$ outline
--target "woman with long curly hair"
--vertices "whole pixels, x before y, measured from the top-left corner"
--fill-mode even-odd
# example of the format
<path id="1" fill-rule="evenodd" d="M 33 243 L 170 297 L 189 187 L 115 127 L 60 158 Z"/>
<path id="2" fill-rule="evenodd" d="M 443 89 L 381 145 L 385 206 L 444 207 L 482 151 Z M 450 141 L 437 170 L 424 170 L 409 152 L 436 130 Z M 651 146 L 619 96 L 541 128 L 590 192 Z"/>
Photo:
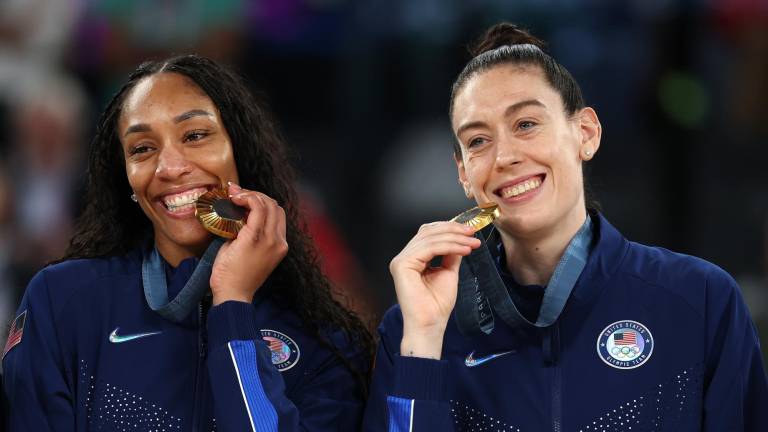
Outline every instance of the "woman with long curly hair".
<path id="1" fill-rule="evenodd" d="M 73 431 L 108 430 L 135 431 L 354 430 L 360 425 L 373 339 L 359 319 L 333 300 L 298 209 L 294 178 L 284 143 L 264 105 L 249 92 L 239 77 L 212 61 L 193 55 L 142 64 L 107 106 L 89 152 L 86 203 L 65 256 L 33 277 L 19 308 L 4 355 L 4 395 L 9 405 L 7 425 L 11 431 Z M 245 209 L 245 223 L 232 241 L 216 240 L 195 218 L 195 203 L 200 196 L 223 186 L 233 203 Z"/>

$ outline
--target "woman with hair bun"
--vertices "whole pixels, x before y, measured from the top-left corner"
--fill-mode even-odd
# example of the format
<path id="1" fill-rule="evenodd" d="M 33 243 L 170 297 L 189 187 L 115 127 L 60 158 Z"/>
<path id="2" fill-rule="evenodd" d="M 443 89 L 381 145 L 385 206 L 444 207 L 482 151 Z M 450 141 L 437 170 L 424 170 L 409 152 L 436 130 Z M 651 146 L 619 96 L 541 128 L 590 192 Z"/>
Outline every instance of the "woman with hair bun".
<path id="1" fill-rule="evenodd" d="M 595 110 L 586 106 L 579 87 L 567 70 L 544 51 L 541 41 L 513 25 L 504 22 L 488 29 L 452 87 L 449 114 L 456 140 L 454 150 L 459 180 L 467 197 L 488 211 L 498 205 L 498 218 L 482 231 L 453 221 L 425 224 L 390 264 L 399 304 L 388 311 L 379 329 L 380 339 L 364 430 L 419 431 L 759 431 L 768 423 L 768 387 L 756 331 L 735 281 L 720 268 L 700 259 L 628 241 L 585 199 L 583 165 L 592 161 L 600 147 L 602 128 Z"/>
<path id="2" fill-rule="evenodd" d="M 8 404 L 6 430 L 16 432 L 77 431 L 348 431 L 360 428 L 374 341 L 360 320 L 331 298 L 328 281 L 320 270 L 314 246 L 299 212 L 293 174 L 285 145 L 269 112 L 236 74 L 206 58 L 189 55 L 141 64 L 114 97 L 102 115 L 89 151 L 86 204 L 67 252 L 59 262 L 40 271 L 29 283 L 3 353 L 3 398 Z M 195 217 L 199 199 L 215 199 L 214 210 L 242 223 L 239 232 L 218 219 L 211 225 L 228 239 L 214 238 Z"/>

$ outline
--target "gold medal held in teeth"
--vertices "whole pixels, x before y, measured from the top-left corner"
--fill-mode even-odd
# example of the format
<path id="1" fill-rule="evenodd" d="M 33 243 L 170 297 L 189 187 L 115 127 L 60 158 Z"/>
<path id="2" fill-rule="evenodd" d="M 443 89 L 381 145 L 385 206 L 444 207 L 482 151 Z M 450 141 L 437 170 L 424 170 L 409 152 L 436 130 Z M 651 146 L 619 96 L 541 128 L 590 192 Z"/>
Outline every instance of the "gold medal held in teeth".
<path id="1" fill-rule="evenodd" d="M 234 239 L 245 224 L 247 213 L 246 209 L 236 205 L 229 199 L 226 189 L 217 188 L 207 192 L 199 197 L 196 202 L 196 207 L 195 214 L 198 219 L 205 229 L 214 234 L 227 239 Z"/>
<path id="2" fill-rule="evenodd" d="M 493 222 L 497 218 L 501 215 L 498 206 L 495 202 L 488 202 L 468 210 L 454 217 L 451 221 L 460 223 L 472 227 L 477 231 L 482 229 Z"/>

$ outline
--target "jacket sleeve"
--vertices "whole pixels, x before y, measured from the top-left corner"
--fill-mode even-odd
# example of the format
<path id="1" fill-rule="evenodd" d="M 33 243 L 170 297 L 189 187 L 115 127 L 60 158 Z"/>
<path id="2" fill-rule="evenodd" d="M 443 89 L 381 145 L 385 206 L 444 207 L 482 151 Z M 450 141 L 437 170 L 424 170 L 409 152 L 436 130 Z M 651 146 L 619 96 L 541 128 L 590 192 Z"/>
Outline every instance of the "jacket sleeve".
<path id="1" fill-rule="evenodd" d="M 237 431 L 347 431 L 358 430 L 363 410 L 362 392 L 353 376 L 342 362 L 333 359 L 309 371 L 314 376 L 304 376 L 302 387 L 291 393 L 296 395 L 292 401 L 286 394 L 286 386 L 282 376 L 272 363 L 270 350 L 261 337 L 254 308 L 250 303 L 230 301 L 212 308 L 208 316 L 209 350 L 207 364 L 213 393 L 217 429 L 222 432 Z"/>
<path id="2" fill-rule="evenodd" d="M 709 276 L 707 283 L 707 354 L 704 380 L 704 431 L 763 431 L 768 421 L 768 383 L 760 350 L 758 335 L 736 282 L 725 272 L 718 269 Z"/>
<path id="3" fill-rule="evenodd" d="M 372 384 L 365 415 L 363 431 L 411 432 L 448 431 L 454 430 L 447 395 L 446 385 L 448 372 L 448 360 L 438 360 L 409 357 L 400 357 L 399 352 L 402 330 L 402 321 L 399 310 L 396 306 L 387 313 L 379 329 L 380 340 L 377 351 Z"/>
<path id="4" fill-rule="evenodd" d="M 61 339 L 57 335 L 53 317 L 52 307 L 44 273 L 40 272 L 33 278 L 28 287 L 16 314 L 16 337 L 20 337 L 20 341 L 6 352 L 3 359 L 3 390 L 7 411 L 5 415 L 6 430 L 10 432 L 35 431 L 75 431 L 74 398 L 66 377 L 70 376 L 65 369 L 59 344 Z M 23 314 L 24 323 L 20 330 L 18 321 Z"/>

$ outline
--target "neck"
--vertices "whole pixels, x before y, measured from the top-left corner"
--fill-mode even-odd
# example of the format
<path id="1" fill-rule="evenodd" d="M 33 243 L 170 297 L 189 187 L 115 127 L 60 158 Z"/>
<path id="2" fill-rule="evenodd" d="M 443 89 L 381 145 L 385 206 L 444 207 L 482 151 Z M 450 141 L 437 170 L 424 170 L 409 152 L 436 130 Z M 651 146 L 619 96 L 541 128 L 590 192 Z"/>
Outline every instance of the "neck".
<path id="1" fill-rule="evenodd" d="M 170 244 L 156 240 L 155 246 L 160 254 L 167 263 L 174 268 L 175 268 L 185 259 L 192 257 L 198 257 L 202 256 L 209 244 L 207 244 L 197 247 L 182 247 L 178 245 Z"/>
<path id="2" fill-rule="evenodd" d="M 535 285 L 546 286 L 569 243 L 584 223 L 587 216 L 586 210 L 582 210 L 576 217 L 571 218 L 567 224 L 559 224 L 556 229 L 523 237 L 508 234 L 500 231 L 502 241 L 504 246 L 506 263 L 507 268 L 517 282 L 523 285 Z"/>

